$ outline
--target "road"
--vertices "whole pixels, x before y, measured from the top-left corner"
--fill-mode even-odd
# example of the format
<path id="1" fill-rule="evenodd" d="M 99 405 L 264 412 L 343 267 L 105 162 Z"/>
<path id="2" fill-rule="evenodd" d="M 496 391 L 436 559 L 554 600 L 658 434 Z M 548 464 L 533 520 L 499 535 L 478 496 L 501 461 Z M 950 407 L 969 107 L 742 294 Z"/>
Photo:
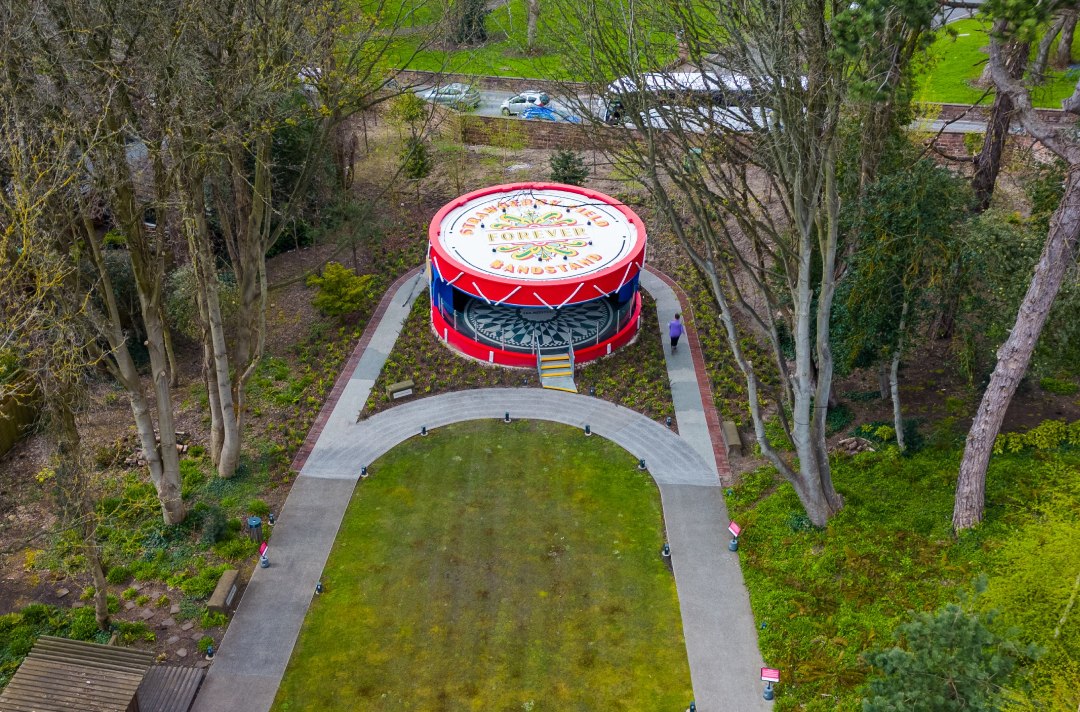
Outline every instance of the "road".
<path id="1" fill-rule="evenodd" d="M 939 120 L 917 120 L 909 126 L 910 130 L 925 132 L 937 132 L 944 128 L 951 133 L 984 133 L 986 129 L 985 122 L 965 120 L 956 121 L 946 126 L 946 122 Z M 480 90 L 481 100 L 479 107 L 469 113 L 484 116 L 494 117 L 501 116 L 501 103 L 516 94 L 514 92 L 494 90 Z M 568 100 L 564 97 L 553 96 L 551 106 L 557 111 L 564 113 L 578 113 L 569 107 L 584 105 L 592 106 L 597 103 L 596 97 L 584 96 Z M 527 80 L 522 80 L 521 91 L 533 89 Z M 419 87 L 414 90 L 419 93 L 430 87 Z M 520 115 L 509 118 L 520 118 Z"/>

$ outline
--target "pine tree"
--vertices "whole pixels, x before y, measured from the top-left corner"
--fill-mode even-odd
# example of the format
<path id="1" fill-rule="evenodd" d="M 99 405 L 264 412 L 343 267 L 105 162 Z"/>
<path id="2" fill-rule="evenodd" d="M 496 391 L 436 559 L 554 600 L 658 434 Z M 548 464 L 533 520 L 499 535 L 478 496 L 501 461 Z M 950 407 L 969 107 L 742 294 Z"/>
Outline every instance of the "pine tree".
<path id="1" fill-rule="evenodd" d="M 590 173 L 585 165 L 583 158 L 577 153 L 567 150 L 559 150 L 550 158 L 551 172 L 550 177 L 552 181 L 565 184 L 581 186 Z"/>

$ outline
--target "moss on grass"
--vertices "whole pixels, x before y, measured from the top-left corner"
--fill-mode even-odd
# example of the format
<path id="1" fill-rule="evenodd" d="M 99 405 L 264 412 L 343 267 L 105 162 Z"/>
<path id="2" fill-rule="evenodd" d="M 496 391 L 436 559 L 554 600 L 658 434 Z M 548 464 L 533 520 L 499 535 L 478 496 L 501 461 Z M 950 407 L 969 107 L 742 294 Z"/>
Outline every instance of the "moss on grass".
<path id="1" fill-rule="evenodd" d="M 519 420 L 511 424 L 471 421 L 407 441 L 371 466 L 372 477 L 358 485 L 322 578 L 326 591 L 313 602 L 275 702 L 274 710 L 518 710 L 683 709 L 692 695 L 673 577 L 656 554 L 663 541 L 660 501 L 652 478 L 636 470 L 632 456 L 601 438 L 584 439 L 575 428 Z"/>

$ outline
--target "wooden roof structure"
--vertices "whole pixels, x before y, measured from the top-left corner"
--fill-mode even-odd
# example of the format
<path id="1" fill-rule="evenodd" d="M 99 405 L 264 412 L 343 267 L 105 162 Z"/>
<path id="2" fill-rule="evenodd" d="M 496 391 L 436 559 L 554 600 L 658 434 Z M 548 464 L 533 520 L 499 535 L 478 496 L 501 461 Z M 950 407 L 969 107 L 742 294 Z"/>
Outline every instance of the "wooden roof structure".
<path id="1" fill-rule="evenodd" d="M 149 652 L 47 636 L 41 636 L 0 696 L 0 711 L 9 712 L 140 712 L 136 694 L 147 671 L 154 663 L 154 655 Z"/>

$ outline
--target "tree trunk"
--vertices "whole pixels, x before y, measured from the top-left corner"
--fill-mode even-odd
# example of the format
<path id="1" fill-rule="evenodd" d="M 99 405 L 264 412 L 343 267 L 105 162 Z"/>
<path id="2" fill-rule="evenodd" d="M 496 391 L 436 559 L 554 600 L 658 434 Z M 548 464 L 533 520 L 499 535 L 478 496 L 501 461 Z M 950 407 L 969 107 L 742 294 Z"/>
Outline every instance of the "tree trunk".
<path id="1" fill-rule="evenodd" d="M 1006 141 L 1014 112 L 1014 103 L 1006 92 L 998 91 L 993 102 L 982 149 L 974 159 L 975 170 L 972 179 L 972 187 L 975 194 L 975 212 L 980 213 L 986 210 L 990 204 L 1000 169 Z M 1019 78 L 1023 73 L 1028 53 L 1028 42 L 1010 42 L 1006 51 L 1006 61 L 1012 78 Z M 994 32 L 1004 32 L 1007 26 L 1004 20 L 996 20 L 994 26 Z"/>
<path id="2" fill-rule="evenodd" d="M 200 311 L 203 318 L 204 365 L 207 366 L 207 385 L 217 385 L 212 395 L 217 395 L 221 440 L 217 464 L 218 475 L 225 478 L 232 477 L 239 462 L 240 448 L 240 436 L 233 399 L 232 382 L 219 294 L 219 286 L 205 213 L 203 198 L 203 175 L 196 172 L 181 179 L 182 202 L 186 213 L 184 222 L 192 264 L 196 279 L 198 293 L 201 297 Z"/>
<path id="3" fill-rule="evenodd" d="M 540 11 L 540 0 L 527 0 L 527 49 L 531 52 L 536 49 L 536 44 Z"/>
<path id="4" fill-rule="evenodd" d="M 1068 10 L 1064 16 L 1062 25 L 1054 63 L 1056 68 L 1063 69 L 1072 64 L 1072 54 L 1071 49 L 1078 15 L 1076 10 Z"/>
<path id="5" fill-rule="evenodd" d="M 1031 66 L 1030 73 L 1032 80 L 1040 83 L 1045 81 L 1045 77 L 1046 69 L 1048 64 L 1051 47 L 1055 39 L 1061 31 L 1066 20 L 1067 15 L 1063 15 L 1057 18 L 1040 40 L 1035 57 L 1032 61 Z"/>
<path id="6" fill-rule="evenodd" d="M 892 356 L 889 381 L 891 397 L 893 408 L 894 427 L 896 432 L 896 438 L 898 447 L 901 452 L 905 451 L 904 431 L 901 404 L 899 392 L 898 375 L 903 348 L 905 324 L 909 308 L 909 304 L 906 299 L 903 304 L 901 316 L 898 328 L 898 341 Z"/>
<path id="7" fill-rule="evenodd" d="M 94 603 L 95 609 L 95 618 L 100 630 L 107 631 L 110 627 L 110 614 L 108 608 L 108 586 L 102 563 L 99 544 L 96 535 L 96 529 L 90 514 L 84 518 L 83 535 L 84 549 L 95 587 Z"/>
<path id="8" fill-rule="evenodd" d="M 1069 172 L 1064 195 L 1051 220 L 1048 237 L 1028 290 L 1020 306 L 1015 324 L 1004 344 L 998 350 L 998 360 L 967 438 L 959 473 L 952 524 L 955 532 L 973 527 L 982 519 L 985 501 L 985 477 L 992 449 L 1013 394 L 1025 373 L 1040 334 L 1064 278 L 1077 259 L 1078 236 L 1080 232 L 1080 174 L 1074 169 Z"/>

